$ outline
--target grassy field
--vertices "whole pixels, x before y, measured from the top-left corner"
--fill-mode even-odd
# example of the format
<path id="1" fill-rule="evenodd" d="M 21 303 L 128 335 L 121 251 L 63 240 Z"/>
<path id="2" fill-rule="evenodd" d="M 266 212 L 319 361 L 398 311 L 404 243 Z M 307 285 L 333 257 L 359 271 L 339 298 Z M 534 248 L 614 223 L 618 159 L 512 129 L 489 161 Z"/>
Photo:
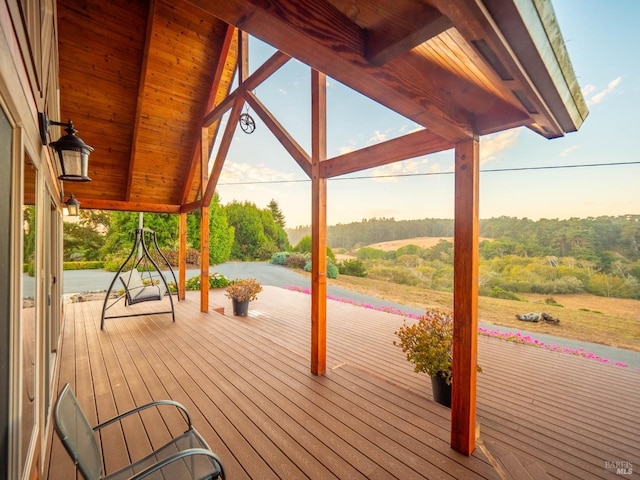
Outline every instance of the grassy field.
<path id="1" fill-rule="evenodd" d="M 518 301 L 479 297 L 479 319 L 492 324 L 524 329 L 534 332 L 540 332 L 563 337 L 640 351 L 640 301 L 633 300 L 599 297 L 591 295 L 554 295 L 555 305 L 544 303 L 548 296 L 525 294 L 520 296 L 526 301 Z M 337 279 L 328 280 L 329 284 L 341 287 L 401 304 L 421 308 L 436 307 L 452 309 L 452 293 L 427 290 L 422 288 L 397 285 L 390 286 L 388 282 L 342 275 Z M 559 325 L 537 324 L 517 320 L 514 315 L 529 312 L 545 312 L 561 320 Z"/>

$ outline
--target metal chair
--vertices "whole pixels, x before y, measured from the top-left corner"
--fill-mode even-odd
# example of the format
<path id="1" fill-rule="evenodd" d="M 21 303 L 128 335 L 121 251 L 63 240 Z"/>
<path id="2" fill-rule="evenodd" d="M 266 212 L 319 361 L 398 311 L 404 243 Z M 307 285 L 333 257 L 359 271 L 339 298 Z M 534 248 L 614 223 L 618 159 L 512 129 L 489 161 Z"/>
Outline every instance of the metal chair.
<path id="1" fill-rule="evenodd" d="M 70 385 L 66 384 L 61 390 L 54 408 L 54 419 L 55 429 L 63 444 L 85 480 L 109 480 L 153 478 L 190 479 L 204 480 L 209 479 L 225 478 L 224 469 L 220 458 L 212 452 L 206 442 L 192 425 L 188 411 L 180 404 L 170 400 L 155 401 L 128 411 L 92 428 L 80 407 Z M 102 457 L 95 435 L 100 429 L 117 422 L 128 416 L 149 408 L 161 406 L 173 406 L 179 409 L 188 426 L 186 431 L 166 444 L 145 457 L 117 471 L 102 477 Z"/>

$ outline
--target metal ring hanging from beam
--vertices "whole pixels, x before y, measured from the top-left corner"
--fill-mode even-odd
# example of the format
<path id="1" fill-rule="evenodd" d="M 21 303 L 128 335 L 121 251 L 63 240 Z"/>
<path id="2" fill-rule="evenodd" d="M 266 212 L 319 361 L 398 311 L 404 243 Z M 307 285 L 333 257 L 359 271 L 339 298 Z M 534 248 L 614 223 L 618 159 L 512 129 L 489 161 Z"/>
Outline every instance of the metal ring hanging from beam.
<path id="1" fill-rule="evenodd" d="M 242 113 L 239 118 L 239 123 L 241 128 L 245 133 L 250 134 L 254 132 L 256 125 L 254 120 L 249 113 Z"/>

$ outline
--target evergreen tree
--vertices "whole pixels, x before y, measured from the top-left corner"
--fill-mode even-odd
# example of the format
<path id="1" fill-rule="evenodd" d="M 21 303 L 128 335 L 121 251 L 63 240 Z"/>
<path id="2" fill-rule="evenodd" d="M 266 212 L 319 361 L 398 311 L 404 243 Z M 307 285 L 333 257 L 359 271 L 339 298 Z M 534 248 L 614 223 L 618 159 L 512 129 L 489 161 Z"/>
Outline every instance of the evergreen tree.
<path id="1" fill-rule="evenodd" d="M 285 228 L 286 224 L 284 215 L 280 209 L 278 204 L 276 200 L 272 199 L 269 203 L 267 208 L 271 213 L 274 220 L 280 227 Z"/>

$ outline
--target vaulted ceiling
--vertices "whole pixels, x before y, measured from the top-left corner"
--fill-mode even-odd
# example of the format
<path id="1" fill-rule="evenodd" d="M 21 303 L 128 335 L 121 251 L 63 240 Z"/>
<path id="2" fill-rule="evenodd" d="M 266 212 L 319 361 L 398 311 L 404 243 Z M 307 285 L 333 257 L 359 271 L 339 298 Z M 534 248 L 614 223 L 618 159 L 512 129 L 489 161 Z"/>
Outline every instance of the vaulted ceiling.
<path id="1" fill-rule="evenodd" d="M 524 126 L 550 139 L 578 129 L 588 114 L 549 1 L 545 0 L 317 0 L 312 2 L 299 0 L 157 0 L 145 1 L 57 0 L 61 118 L 73 120 L 81 138 L 95 149 L 90 159 L 90 183 L 65 185 L 65 192 L 73 191 L 84 207 L 141 211 L 176 212 L 199 199 L 201 141 L 203 126 L 210 145 L 220 126 L 210 114 L 229 95 L 239 57 L 238 28 L 426 127 L 421 133 L 373 151 L 352 154 L 349 159 L 328 159 L 322 173 L 328 177 L 418 155 L 448 149 L 466 138 Z"/>

